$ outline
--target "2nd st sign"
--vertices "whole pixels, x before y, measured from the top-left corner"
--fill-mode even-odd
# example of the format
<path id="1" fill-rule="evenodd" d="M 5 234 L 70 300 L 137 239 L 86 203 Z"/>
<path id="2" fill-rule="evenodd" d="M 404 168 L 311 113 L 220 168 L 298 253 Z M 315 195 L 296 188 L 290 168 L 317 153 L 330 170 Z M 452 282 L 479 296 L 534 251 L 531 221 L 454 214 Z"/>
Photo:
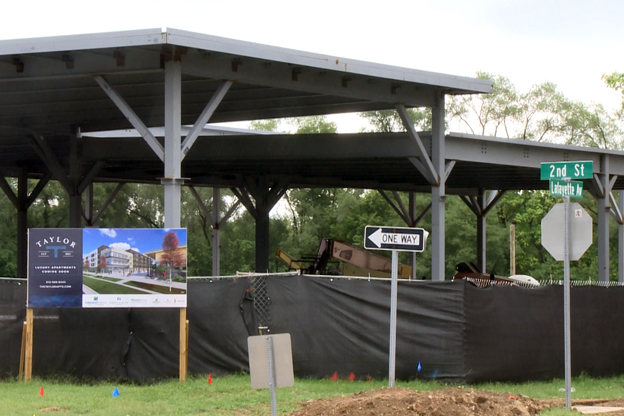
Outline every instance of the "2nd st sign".
<path id="1" fill-rule="evenodd" d="M 541 163 L 540 168 L 540 180 L 548 180 L 568 178 L 573 179 L 591 179 L 593 176 L 593 161 L 578 161 L 574 162 L 563 162 Z"/>

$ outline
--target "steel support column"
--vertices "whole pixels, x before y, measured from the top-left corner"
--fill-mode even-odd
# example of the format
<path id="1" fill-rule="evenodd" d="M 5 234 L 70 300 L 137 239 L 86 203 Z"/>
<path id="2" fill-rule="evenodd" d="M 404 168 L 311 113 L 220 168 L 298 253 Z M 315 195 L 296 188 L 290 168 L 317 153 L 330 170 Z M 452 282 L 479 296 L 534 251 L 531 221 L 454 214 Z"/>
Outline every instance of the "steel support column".
<path id="1" fill-rule="evenodd" d="M 94 225 L 92 221 L 93 219 L 93 182 L 90 182 L 86 188 L 83 193 L 85 198 L 84 199 L 84 212 L 83 217 L 85 220 L 87 227 Z"/>
<path id="2" fill-rule="evenodd" d="M 0 176 L 0 187 L 16 209 L 18 214 L 17 219 L 17 277 L 26 277 L 27 269 L 27 212 L 29 208 L 48 182 L 52 178 L 52 174 L 49 172 L 40 180 L 33 190 L 30 195 L 27 195 L 27 187 L 28 185 L 27 172 L 24 168 L 18 171 L 18 188 L 16 196 L 13 190 L 4 177 Z"/>
<path id="3" fill-rule="evenodd" d="M 417 224 L 416 221 L 416 192 L 408 192 L 408 211 L 410 218 L 414 221 L 409 225 L 415 228 Z M 417 261 L 416 252 L 409 252 L 409 263 L 412 268 L 411 275 L 411 279 L 416 279 L 416 267 Z"/>
<path id="4" fill-rule="evenodd" d="M 432 224 L 431 239 L 432 259 L 431 268 L 432 280 L 441 281 L 445 280 L 445 202 L 446 198 L 445 187 L 446 176 L 445 171 L 445 101 L 444 94 L 437 91 L 432 109 L 432 162 L 434 170 L 437 174 L 438 183 L 432 183 L 431 197 L 432 199 Z"/>
<path id="5" fill-rule="evenodd" d="M 416 216 L 416 192 L 408 192 L 408 208 L 406 208 L 398 192 L 394 191 L 392 194 L 394 198 L 393 200 L 384 190 L 378 190 L 380 194 L 403 220 L 407 225 L 409 227 L 416 227 L 421 220 L 431 208 L 431 203 L 422 211 L 420 215 Z M 412 268 L 411 278 L 416 279 L 416 252 L 410 252 L 410 264 Z"/>
<path id="6" fill-rule="evenodd" d="M 195 198 L 201 211 L 202 211 L 206 218 L 212 218 L 211 226 L 212 228 L 211 238 L 212 244 L 212 276 L 220 276 L 220 231 L 222 227 L 233 214 L 241 203 L 239 199 L 230 206 L 228 210 L 223 217 L 220 218 L 220 209 L 221 203 L 220 188 L 213 188 L 213 212 L 211 213 L 204 203 L 200 195 L 193 186 L 189 186 L 188 189 Z"/>
<path id="7" fill-rule="evenodd" d="M 213 190 L 213 206 L 212 233 L 212 276 L 220 276 L 220 227 L 219 223 L 220 219 L 220 209 L 221 201 L 220 188 L 215 187 Z"/>
<path id="8" fill-rule="evenodd" d="M 506 192 L 503 190 L 492 190 L 488 196 L 485 189 L 479 188 L 477 197 L 471 196 L 472 197 L 460 196 L 460 197 L 476 216 L 477 220 L 477 242 L 476 246 L 477 256 L 477 265 L 482 273 L 487 273 L 487 222 L 486 217 L 489 212 Z"/>
<path id="9" fill-rule="evenodd" d="M 68 176 L 69 188 L 65 190 L 68 192 L 69 200 L 69 228 L 80 228 L 82 224 L 81 225 L 82 212 L 81 195 L 78 191 L 78 179 L 80 174 L 79 169 L 79 162 L 78 145 L 79 133 L 70 136 L 70 147 L 69 170 L 69 174 Z"/>
<path id="10" fill-rule="evenodd" d="M 486 262 L 487 258 L 486 235 L 486 216 L 485 209 L 487 205 L 486 198 L 486 191 L 483 189 L 479 189 L 477 198 L 479 206 L 479 214 L 476 216 L 477 220 L 477 264 L 482 273 L 486 273 L 487 269 Z"/>
<path id="11" fill-rule="evenodd" d="M 255 245 L 255 271 L 259 273 L 268 273 L 270 252 L 270 219 L 269 215 L 272 207 L 267 204 L 265 198 L 256 201 L 256 211 L 257 215 L 256 222 Z"/>
<path id="12" fill-rule="evenodd" d="M 165 120 L 164 159 L 164 177 L 161 181 L 164 188 L 164 222 L 165 228 L 180 228 L 181 187 L 184 182 L 181 176 L 181 62 L 174 58 L 165 62 Z"/>
<path id="13" fill-rule="evenodd" d="M 598 279 L 601 283 L 609 281 L 609 230 L 610 202 L 611 184 L 609 176 L 609 159 L 608 155 L 601 155 L 601 171 L 596 179 L 600 189 L 596 196 L 597 200 L 597 224 L 598 254 Z"/>
<path id="14" fill-rule="evenodd" d="M 17 277 L 23 278 L 27 278 L 27 250 L 28 252 L 27 239 L 28 227 L 27 222 L 28 210 L 29 206 L 27 202 L 27 186 L 28 188 L 27 172 L 24 168 L 18 170 L 18 180 L 17 199 L 18 203 L 17 210 Z"/>
<path id="15" fill-rule="evenodd" d="M 287 190 L 287 184 L 283 183 L 275 183 L 270 185 L 266 177 L 254 178 L 243 178 L 244 185 L 241 189 L 231 188 L 232 191 L 238 198 L 255 220 L 256 221 L 255 244 L 255 271 L 259 273 L 267 273 L 269 266 L 270 251 L 269 242 L 269 215 L 271 210 L 274 206 L 281 198 Z M 255 204 L 252 200 L 253 197 Z"/>
<path id="16" fill-rule="evenodd" d="M 618 221 L 618 277 L 618 283 L 624 283 L 624 218 L 620 217 L 620 221 Z M 619 207 L 624 207 L 624 191 L 620 190 L 618 193 L 618 203 Z"/>

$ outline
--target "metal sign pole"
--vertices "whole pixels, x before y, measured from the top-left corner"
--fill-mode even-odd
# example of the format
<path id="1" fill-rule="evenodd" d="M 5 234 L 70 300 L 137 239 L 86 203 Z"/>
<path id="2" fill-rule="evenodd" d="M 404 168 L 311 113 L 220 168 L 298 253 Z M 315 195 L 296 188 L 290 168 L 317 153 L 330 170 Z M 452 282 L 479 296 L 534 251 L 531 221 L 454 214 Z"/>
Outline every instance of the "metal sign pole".
<path id="1" fill-rule="evenodd" d="M 566 409 L 569 411 L 571 407 L 571 347 L 570 324 L 570 270 L 569 249 L 570 245 L 569 238 L 569 196 L 563 196 L 564 210 L 564 336 L 565 350 L 564 354 L 565 358 L 565 379 L 566 401 Z"/>
<path id="2" fill-rule="evenodd" d="M 390 325 L 390 335 L 389 358 L 389 387 L 394 387 L 395 377 L 396 342 L 396 331 L 397 309 L 398 276 L 398 250 L 392 250 L 391 288 L 391 302 Z"/>
<path id="3" fill-rule="evenodd" d="M 273 342 L 272 337 L 268 336 L 266 338 L 267 347 L 268 369 L 270 393 L 271 406 L 272 412 L 272 416 L 277 416 L 276 395 L 276 379 L 275 374 L 274 359 Z"/>

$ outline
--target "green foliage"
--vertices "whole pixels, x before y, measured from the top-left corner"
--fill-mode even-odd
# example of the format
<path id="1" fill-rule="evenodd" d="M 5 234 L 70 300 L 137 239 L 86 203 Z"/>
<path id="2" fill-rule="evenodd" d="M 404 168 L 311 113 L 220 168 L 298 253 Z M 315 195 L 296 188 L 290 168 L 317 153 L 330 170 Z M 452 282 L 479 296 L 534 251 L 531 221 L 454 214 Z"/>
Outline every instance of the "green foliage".
<path id="1" fill-rule="evenodd" d="M 507 77 L 482 72 L 477 72 L 477 78 L 491 80 L 493 84 L 493 90 L 491 94 L 466 95 L 450 97 L 448 101 L 447 113 L 450 119 L 457 119 L 474 134 L 490 134 L 495 136 L 504 130 L 506 137 L 510 137 L 508 122 L 519 113 L 518 102 L 518 93 Z"/>
<path id="2" fill-rule="evenodd" d="M 447 114 L 451 123 L 473 134 L 488 135 L 537 141 L 562 143 L 608 149 L 621 149 L 623 145 L 624 135 L 620 121 L 623 116 L 609 114 L 602 105 L 596 104 L 589 105 L 568 99 L 559 91 L 554 83 L 546 82 L 534 86 L 527 92 L 519 93 L 508 78 L 479 71 L 477 77 L 493 81 L 493 92 L 489 94 L 450 97 L 447 106 Z M 621 89 L 620 77 L 603 77 L 608 83 L 607 78 L 612 81 L 613 88 Z"/>
<path id="3" fill-rule="evenodd" d="M 371 129 L 364 129 L 364 131 L 377 132 L 398 132 L 406 130 L 400 117 L 396 110 L 380 110 L 361 113 L 360 116 L 366 120 L 371 125 Z M 407 112 L 416 129 L 422 131 L 431 131 L 432 116 L 430 108 L 406 108 Z"/>
<path id="4" fill-rule="evenodd" d="M 272 119 L 268 120 L 261 120 L 251 121 L 249 128 L 255 130 L 275 132 L 279 131 L 279 128 L 281 123 L 281 119 Z"/>
<path id="5" fill-rule="evenodd" d="M 295 134 L 308 134 L 331 133 L 337 133 L 337 123 L 328 121 L 325 116 L 311 116 L 309 117 L 304 117 L 288 119 L 288 123 L 295 127 Z"/>
<path id="6" fill-rule="evenodd" d="M 602 78 L 608 87 L 618 91 L 622 92 L 622 110 L 624 110 L 624 73 L 613 72 L 613 73 L 609 75 L 605 74 L 602 75 Z"/>

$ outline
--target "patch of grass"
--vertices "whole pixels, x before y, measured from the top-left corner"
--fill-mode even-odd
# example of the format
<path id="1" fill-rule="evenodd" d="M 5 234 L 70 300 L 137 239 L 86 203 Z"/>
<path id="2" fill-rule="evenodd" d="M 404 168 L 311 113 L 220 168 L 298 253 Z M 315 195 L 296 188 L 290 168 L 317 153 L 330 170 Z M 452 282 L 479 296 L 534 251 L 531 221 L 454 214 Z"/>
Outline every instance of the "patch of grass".
<path id="1" fill-rule="evenodd" d="M 143 294 L 146 292 L 139 291 L 126 286 L 108 282 L 83 276 L 83 284 L 87 286 L 95 291 L 99 294 Z"/>
<path id="2" fill-rule="evenodd" d="M 607 378 L 593 378 L 583 375 L 572 379 L 572 386 L 574 390 L 571 395 L 572 399 L 619 398 L 624 396 L 624 376 L 619 376 Z M 562 378 L 549 381 L 535 381 L 516 384 L 508 383 L 485 383 L 472 386 L 475 388 L 494 391 L 499 391 L 522 394 L 536 399 L 545 398 L 565 398 L 565 391 L 559 391 L 565 388 L 565 382 Z"/>
<path id="3" fill-rule="evenodd" d="M 106 280 L 112 282 L 117 282 L 122 280 L 123 279 L 104 276 L 99 275 L 91 273 L 83 273 L 83 277 L 95 277 L 98 279 Z"/>
<path id="4" fill-rule="evenodd" d="M 54 409 L 59 416 L 86 415 L 92 416 L 161 415 L 198 415 L 233 416 L 270 414 L 270 393 L 268 389 L 252 390 L 249 375 L 230 375 L 222 377 L 212 376 L 212 385 L 207 384 L 207 376 L 191 376 L 184 385 L 177 380 L 170 380 L 149 384 L 77 381 L 64 378 L 48 379 L 34 379 L 30 384 L 14 381 L 0 381 L 0 415 L 46 415 Z M 387 380 L 364 381 L 296 379 L 294 387 L 277 389 L 276 394 L 279 415 L 283 415 L 299 408 L 306 401 L 387 387 Z M 475 385 L 465 387 L 521 394 L 536 398 L 564 398 L 565 394 L 559 390 L 564 384 L 563 380 L 513 384 L 509 383 L 491 383 Z M 608 398 L 621 397 L 624 393 L 623 385 L 624 377 L 600 379 L 581 377 L 572 380 L 576 390 L 572 399 L 589 398 Z M 416 380 L 407 382 L 397 381 L 397 387 L 408 387 L 423 391 L 450 387 L 459 388 L 459 384 Z M 565 410 L 555 409 L 541 413 L 548 416 L 566 415 Z M 119 397 L 111 397 L 115 387 L 119 392 Z M 42 386 L 44 390 L 44 396 L 40 398 L 39 391 Z"/>
<path id="5" fill-rule="evenodd" d="M 143 289 L 148 290 L 159 293 L 166 294 L 183 294 L 187 291 L 181 289 L 171 288 L 171 292 L 168 286 L 157 285 L 153 284 L 133 281 L 129 281 L 124 284 L 126 285 L 136 287 Z"/>

